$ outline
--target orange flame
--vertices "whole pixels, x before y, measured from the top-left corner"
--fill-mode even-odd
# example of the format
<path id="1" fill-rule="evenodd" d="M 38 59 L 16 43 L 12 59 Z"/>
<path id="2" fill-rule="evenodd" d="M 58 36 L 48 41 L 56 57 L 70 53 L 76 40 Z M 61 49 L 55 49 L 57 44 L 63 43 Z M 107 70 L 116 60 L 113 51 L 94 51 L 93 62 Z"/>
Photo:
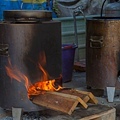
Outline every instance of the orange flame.
<path id="1" fill-rule="evenodd" d="M 38 82 L 33 85 L 29 87 L 28 92 L 28 96 L 33 95 L 38 95 L 44 93 L 46 91 L 57 91 L 61 89 L 60 85 L 58 88 L 55 88 L 55 84 L 54 86 L 55 80 L 48 80 L 50 81 L 46 81 Z"/>
<path id="2" fill-rule="evenodd" d="M 46 63 L 46 59 L 45 54 L 43 51 L 40 55 L 40 62 L 38 64 L 39 69 L 41 70 L 43 74 L 40 80 L 32 85 L 32 84 L 28 78 L 28 77 L 18 70 L 16 66 L 12 66 L 11 61 L 10 63 L 10 58 L 8 61 L 9 65 L 7 66 L 5 66 L 7 74 L 11 79 L 14 79 L 18 81 L 23 83 L 24 84 L 26 88 L 28 93 L 28 98 L 31 95 L 38 95 L 45 92 L 46 91 L 57 91 L 61 89 L 63 87 L 59 86 L 56 86 L 55 83 L 55 79 L 51 80 L 48 79 L 50 78 L 48 73 L 44 70 L 42 66 L 44 66 Z"/>
<path id="3" fill-rule="evenodd" d="M 5 66 L 7 74 L 11 79 L 14 79 L 18 81 L 23 83 L 25 85 L 26 89 L 28 89 L 30 85 L 31 86 L 32 85 L 30 81 L 28 80 L 27 76 L 26 76 L 19 71 L 16 66 L 13 67 L 10 61 L 10 58 L 8 61 L 9 65 L 7 66 Z"/>

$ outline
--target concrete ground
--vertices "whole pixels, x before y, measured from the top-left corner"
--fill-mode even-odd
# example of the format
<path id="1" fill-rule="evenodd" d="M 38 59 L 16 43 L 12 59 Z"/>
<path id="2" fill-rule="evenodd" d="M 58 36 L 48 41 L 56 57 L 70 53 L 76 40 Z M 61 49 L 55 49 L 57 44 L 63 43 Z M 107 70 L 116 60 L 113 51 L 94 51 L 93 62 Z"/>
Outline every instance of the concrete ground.
<path id="1" fill-rule="evenodd" d="M 87 89 L 86 80 L 86 73 L 84 72 L 75 72 L 74 70 L 72 80 L 66 83 L 63 83 L 63 87 L 74 88 L 80 90 L 89 91 L 93 93 L 95 95 L 99 102 L 99 104 L 106 105 L 111 107 L 115 107 L 116 109 L 116 116 L 117 116 L 116 120 L 120 120 L 120 91 L 116 91 L 115 98 L 114 97 L 114 102 L 110 103 L 107 101 L 107 98 L 106 91 L 101 90 L 97 90 Z M 3 119 L 0 119 L 1 120 L 12 120 L 12 118 L 8 116 L 4 116 Z M 0 115 L 2 114 L 4 115 L 4 111 L 1 107 L 0 109 Z M 26 119 L 24 120 L 28 120 L 30 119 Z"/>
<path id="2" fill-rule="evenodd" d="M 86 73 L 84 72 L 73 72 L 73 76 L 72 80 L 68 82 L 63 84 L 64 87 L 68 87 L 73 88 L 80 90 L 89 91 L 93 93 L 95 95 L 99 102 L 98 104 L 106 105 L 112 107 L 116 108 L 116 120 L 120 120 L 120 90 L 116 90 L 114 100 L 114 102 L 110 103 L 107 101 L 107 92 L 104 90 L 105 91 L 101 90 L 93 89 L 95 90 L 91 89 L 87 89 L 86 80 Z"/>

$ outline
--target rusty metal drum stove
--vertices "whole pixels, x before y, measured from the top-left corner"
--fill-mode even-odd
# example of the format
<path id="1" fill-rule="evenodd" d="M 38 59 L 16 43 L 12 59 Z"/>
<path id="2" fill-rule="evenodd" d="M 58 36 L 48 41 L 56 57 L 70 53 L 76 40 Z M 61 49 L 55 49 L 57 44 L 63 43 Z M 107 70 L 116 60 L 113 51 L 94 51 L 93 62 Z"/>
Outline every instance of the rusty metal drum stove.
<path id="1" fill-rule="evenodd" d="M 115 18 L 103 17 L 96 17 L 98 18 L 94 18 L 88 19 L 86 24 L 87 28 L 86 47 L 86 78 L 87 86 L 98 89 L 104 89 L 107 87 L 114 87 L 119 90 L 120 86 L 120 78 L 119 80 L 120 72 L 120 18 L 114 17 Z"/>
<path id="2" fill-rule="evenodd" d="M 44 52 L 46 56 L 46 65 L 45 67 L 50 76 L 57 81 L 62 71 L 61 68 L 61 23 L 58 21 L 54 21 L 53 22 L 51 14 L 52 15 L 50 11 L 36 11 L 38 10 L 30 11 L 19 10 L 17 11 L 12 10 L 10 11 L 4 11 L 4 21 L 0 21 L 0 105 L 2 108 L 10 110 L 12 107 L 19 108 L 23 108 L 24 111 L 37 111 L 41 109 L 43 109 L 43 107 L 39 107 L 31 102 L 28 98 L 27 95 L 27 91 L 24 84 L 12 79 L 8 76 L 7 75 L 5 67 L 6 66 L 8 65 L 8 59 L 10 58 L 12 65 L 14 65 L 23 73 L 27 76 L 28 76 L 29 80 L 33 83 L 37 82 L 40 78 L 41 74 L 41 72 L 38 68 L 37 64 L 38 64 L 40 52 Z"/>

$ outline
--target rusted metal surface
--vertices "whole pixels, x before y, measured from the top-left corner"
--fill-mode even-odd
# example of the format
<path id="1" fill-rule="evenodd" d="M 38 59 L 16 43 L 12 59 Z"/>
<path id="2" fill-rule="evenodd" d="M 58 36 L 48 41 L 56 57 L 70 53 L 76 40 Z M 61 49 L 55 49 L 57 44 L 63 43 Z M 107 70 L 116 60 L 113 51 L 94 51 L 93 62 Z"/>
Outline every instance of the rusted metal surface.
<path id="1" fill-rule="evenodd" d="M 0 44 L 1 48 L 0 57 L 0 105 L 1 107 L 6 109 L 10 109 L 13 107 L 19 108 L 23 108 L 24 111 L 36 111 L 41 109 L 43 107 L 39 107 L 35 105 L 28 99 L 27 95 L 27 91 L 23 83 L 21 83 L 7 76 L 7 74 L 5 68 L 8 64 L 8 58 L 10 58 L 12 65 L 16 66 L 19 70 L 29 78 L 32 83 L 33 83 L 37 82 L 40 78 L 42 74 L 42 73 L 39 69 L 38 65 L 40 52 L 45 52 L 46 58 L 46 64 L 45 69 L 52 78 L 58 80 L 57 78 L 60 77 L 61 71 L 61 26 L 60 22 L 54 21 L 44 21 L 41 23 L 36 23 L 38 24 L 30 23 L 19 23 L 1 22 L 0 25 Z"/>
<path id="2" fill-rule="evenodd" d="M 120 87 L 120 83 L 118 81 L 118 73 L 120 70 L 120 19 L 108 18 L 91 18 L 93 19 L 88 19 L 86 25 L 87 23 L 87 29 L 86 48 L 86 81 L 88 86 L 99 89 L 104 89 L 107 87 L 113 87 L 115 86 Z"/>
<path id="3" fill-rule="evenodd" d="M 39 21 L 52 20 L 52 12 L 45 10 L 7 10 L 3 12 L 4 18 L 6 20 L 12 20 L 12 22 L 15 21 L 24 21 L 22 20 L 26 21 L 27 19 L 28 22 L 36 20 Z"/>

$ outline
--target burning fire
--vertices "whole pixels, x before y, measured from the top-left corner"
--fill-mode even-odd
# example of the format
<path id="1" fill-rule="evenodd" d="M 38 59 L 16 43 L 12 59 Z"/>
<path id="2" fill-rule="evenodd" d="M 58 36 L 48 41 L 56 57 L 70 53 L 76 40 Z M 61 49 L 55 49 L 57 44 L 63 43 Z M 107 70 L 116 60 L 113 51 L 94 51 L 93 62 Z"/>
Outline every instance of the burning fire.
<path id="1" fill-rule="evenodd" d="M 46 59 L 45 54 L 43 51 L 40 55 L 39 61 L 41 61 L 38 64 L 39 69 L 41 70 L 43 74 L 39 81 L 40 82 L 37 82 L 33 84 L 30 81 L 27 76 L 23 74 L 23 73 L 19 71 L 17 67 L 12 65 L 10 59 L 8 61 L 8 66 L 5 66 L 7 74 L 11 79 L 14 79 L 18 81 L 23 83 L 25 86 L 28 93 L 28 97 L 30 97 L 32 95 L 37 95 L 42 94 L 46 91 L 57 91 L 63 88 L 61 86 L 57 86 L 57 87 L 56 89 L 55 83 L 55 79 L 51 80 L 49 80 L 49 74 L 45 71 L 43 67 L 46 63 Z"/>

